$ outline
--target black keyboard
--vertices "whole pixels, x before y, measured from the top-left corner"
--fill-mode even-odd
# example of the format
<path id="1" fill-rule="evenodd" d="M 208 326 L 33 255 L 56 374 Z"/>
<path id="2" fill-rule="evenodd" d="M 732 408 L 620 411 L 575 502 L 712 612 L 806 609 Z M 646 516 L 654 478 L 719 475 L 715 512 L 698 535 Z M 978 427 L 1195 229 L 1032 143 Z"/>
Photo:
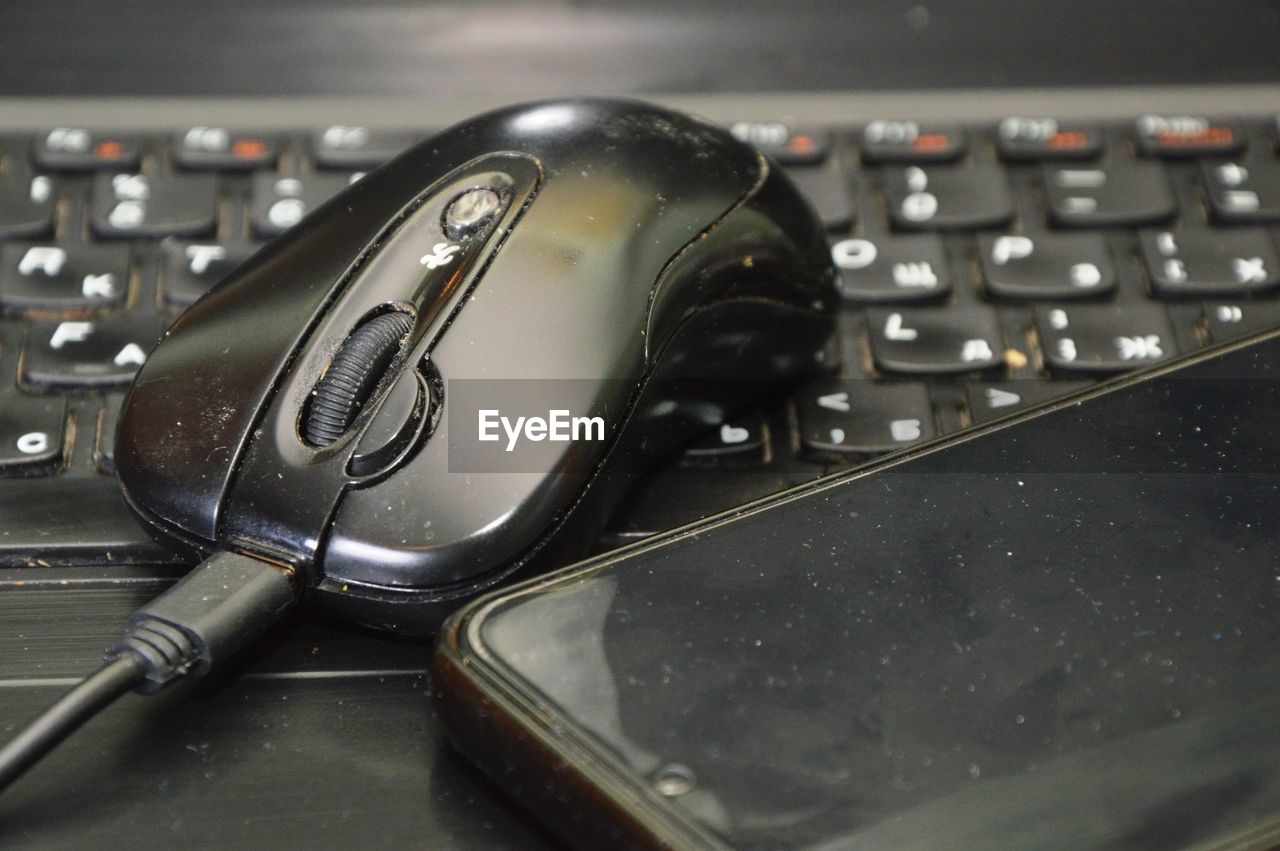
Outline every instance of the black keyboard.
<path id="1" fill-rule="evenodd" d="M 1276 117 L 1147 116 L 1117 123 L 1017 117 L 980 125 L 889 119 L 845 126 L 739 121 L 731 131 L 766 150 L 791 173 L 828 225 L 844 298 L 839 334 L 820 374 L 774 410 L 722 425 L 670 466 L 646 477 L 629 496 L 600 545 L 611 546 L 690 521 L 815 476 L 1061 396 L 1091 382 L 1280 322 L 1276 225 L 1280 220 L 1280 168 Z M 431 130 L 384 130 L 349 125 L 269 134 L 203 125 L 154 134 L 63 126 L 0 140 L 0 476 L 0 566 L 156 563 L 167 559 L 130 517 L 113 480 L 112 435 L 121 394 L 164 326 L 265 241 L 285 231 L 314 207 Z"/>

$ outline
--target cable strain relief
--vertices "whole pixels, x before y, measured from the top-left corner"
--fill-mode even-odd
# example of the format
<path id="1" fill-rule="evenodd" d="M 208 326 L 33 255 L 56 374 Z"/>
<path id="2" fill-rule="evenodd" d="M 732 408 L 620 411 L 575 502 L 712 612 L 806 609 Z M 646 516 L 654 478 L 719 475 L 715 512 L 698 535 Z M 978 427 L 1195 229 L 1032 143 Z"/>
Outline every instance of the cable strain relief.
<path id="1" fill-rule="evenodd" d="M 221 551 L 211 556 L 171 588 L 137 610 L 131 620 L 125 637 L 105 654 L 108 661 L 127 655 L 139 661 L 147 675 L 138 691 L 154 693 L 173 680 L 186 675 L 200 677 L 229 658 L 271 626 L 298 600 L 291 569 L 237 552 Z"/>
<path id="2" fill-rule="evenodd" d="M 201 663 L 196 643 L 180 629 L 170 624 L 152 619 L 135 619 L 124 638 L 106 652 L 105 659 L 109 662 L 124 656 L 133 657 L 141 664 L 145 672 L 145 679 L 137 688 L 137 692 L 154 693 L 175 679 L 193 671 Z"/>

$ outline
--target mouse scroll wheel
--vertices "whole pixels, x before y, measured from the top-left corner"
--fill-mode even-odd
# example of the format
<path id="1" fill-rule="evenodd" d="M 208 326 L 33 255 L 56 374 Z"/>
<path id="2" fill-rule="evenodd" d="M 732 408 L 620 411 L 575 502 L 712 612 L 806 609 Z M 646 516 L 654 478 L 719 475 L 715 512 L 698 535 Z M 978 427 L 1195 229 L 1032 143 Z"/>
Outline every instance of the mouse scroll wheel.
<path id="1" fill-rule="evenodd" d="M 343 343 L 331 361 L 328 369 L 316 385 L 303 422 L 303 436 L 310 445 L 323 447 L 333 443 L 347 430 L 380 381 L 412 326 L 414 320 L 408 314 L 396 311 L 375 316 L 357 328 Z"/>

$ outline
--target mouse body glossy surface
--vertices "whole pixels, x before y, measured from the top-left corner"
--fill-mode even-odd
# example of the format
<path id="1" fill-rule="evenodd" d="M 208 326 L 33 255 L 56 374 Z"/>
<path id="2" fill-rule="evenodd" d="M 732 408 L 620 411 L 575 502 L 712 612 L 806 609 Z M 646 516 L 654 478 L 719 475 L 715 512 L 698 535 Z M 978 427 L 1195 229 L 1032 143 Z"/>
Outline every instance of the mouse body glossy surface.
<path id="1" fill-rule="evenodd" d="M 427 631 L 460 602 L 530 564 L 576 515 L 592 514 L 607 473 L 630 469 L 810 368 L 831 327 L 835 288 L 825 237 L 811 210 L 775 165 L 713 125 L 636 101 L 582 100 L 533 104 L 493 112 L 444 131 L 367 175 L 264 249 L 181 316 L 146 360 L 124 404 L 117 441 L 117 467 L 129 503 L 160 540 L 194 556 L 229 547 L 295 565 L 315 598 L 365 623 L 407 631 Z M 492 445 L 475 442 L 486 417 L 539 408 L 601 423 L 593 439 L 537 440 L 536 463 L 501 455 L 509 430 Z"/>

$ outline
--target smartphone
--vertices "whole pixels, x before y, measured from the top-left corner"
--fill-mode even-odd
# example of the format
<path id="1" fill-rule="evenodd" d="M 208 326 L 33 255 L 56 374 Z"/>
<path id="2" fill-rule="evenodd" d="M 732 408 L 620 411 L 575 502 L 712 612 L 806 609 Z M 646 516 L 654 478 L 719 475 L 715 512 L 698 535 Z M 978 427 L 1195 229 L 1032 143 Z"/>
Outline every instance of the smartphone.
<path id="1" fill-rule="evenodd" d="M 490 596 L 457 613 L 438 640 L 439 707 L 458 746 L 572 842 L 587 847 L 893 848 L 1272 847 L 1280 840 L 1280 336 L 1274 333 L 1214 349 L 803 487 Z"/>

